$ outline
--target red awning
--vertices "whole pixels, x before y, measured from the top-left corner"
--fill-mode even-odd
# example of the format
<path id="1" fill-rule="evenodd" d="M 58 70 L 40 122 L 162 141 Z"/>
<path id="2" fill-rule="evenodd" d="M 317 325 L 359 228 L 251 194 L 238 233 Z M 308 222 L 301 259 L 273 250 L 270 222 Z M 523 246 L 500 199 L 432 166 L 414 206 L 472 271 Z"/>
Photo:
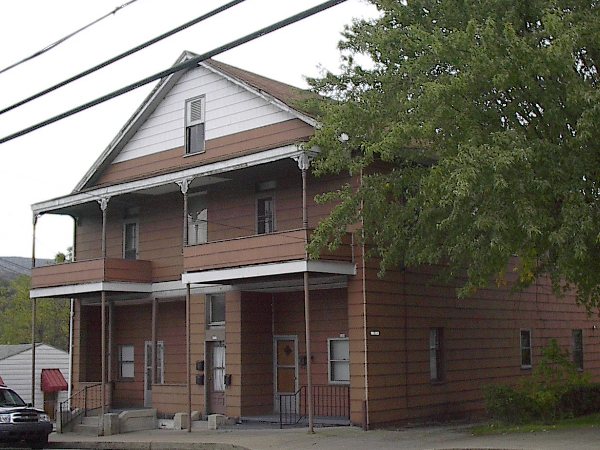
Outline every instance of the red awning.
<path id="1" fill-rule="evenodd" d="M 68 385 L 65 379 L 59 369 L 42 369 L 41 378 L 41 387 L 43 392 L 52 392 L 63 391 L 68 390 Z"/>

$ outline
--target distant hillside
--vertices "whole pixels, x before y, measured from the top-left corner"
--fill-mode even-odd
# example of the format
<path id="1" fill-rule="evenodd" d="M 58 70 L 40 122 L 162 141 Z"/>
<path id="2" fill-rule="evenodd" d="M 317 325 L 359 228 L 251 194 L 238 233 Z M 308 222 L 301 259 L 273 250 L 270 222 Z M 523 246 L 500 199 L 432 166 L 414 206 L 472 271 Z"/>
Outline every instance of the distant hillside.
<path id="1" fill-rule="evenodd" d="M 31 258 L 19 257 L 0 257 L 0 280 L 9 281 L 14 279 L 22 275 L 31 275 Z M 55 261 L 51 259 L 36 259 L 36 266 L 43 266 L 51 264 Z"/>

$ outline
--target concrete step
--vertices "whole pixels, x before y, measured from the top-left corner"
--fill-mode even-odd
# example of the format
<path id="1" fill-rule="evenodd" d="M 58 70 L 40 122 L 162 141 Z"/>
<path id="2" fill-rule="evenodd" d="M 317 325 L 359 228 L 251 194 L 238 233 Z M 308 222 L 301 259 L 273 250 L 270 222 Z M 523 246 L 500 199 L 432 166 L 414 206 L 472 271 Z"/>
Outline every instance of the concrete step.
<path id="1" fill-rule="evenodd" d="M 75 433 L 80 434 L 92 436 L 98 436 L 99 421 L 99 417 L 84 417 L 81 423 L 75 424 L 72 431 Z"/>

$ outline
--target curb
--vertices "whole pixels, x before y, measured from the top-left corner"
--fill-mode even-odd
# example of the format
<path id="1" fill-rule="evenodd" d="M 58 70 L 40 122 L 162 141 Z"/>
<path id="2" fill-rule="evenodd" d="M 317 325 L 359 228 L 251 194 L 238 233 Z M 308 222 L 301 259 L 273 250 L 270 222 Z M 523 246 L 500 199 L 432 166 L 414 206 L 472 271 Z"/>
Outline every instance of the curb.
<path id="1" fill-rule="evenodd" d="M 54 441 L 49 443 L 45 448 L 76 449 L 118 450 L 171 450 L 175 448 L 179 450 L 250 450 L 248 448 L 232 444 L 218 443 L 163 442 L 96 442 L 82 441 L 78 442 L 74 441 L 64 442 Z"/>

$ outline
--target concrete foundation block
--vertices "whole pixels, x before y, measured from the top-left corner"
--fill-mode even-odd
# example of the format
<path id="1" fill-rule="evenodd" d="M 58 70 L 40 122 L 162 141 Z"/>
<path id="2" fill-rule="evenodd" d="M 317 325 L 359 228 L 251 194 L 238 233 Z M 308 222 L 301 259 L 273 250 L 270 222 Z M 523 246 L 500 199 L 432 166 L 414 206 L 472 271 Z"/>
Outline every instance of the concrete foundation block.
<path id="1" fill-rule="evenodd" d="M 102 420 L 103 428 L 103 435 L 108 436 L 115 435 L 120 433 L 119 420 L 119 414 L 115 413 L 105 413 Z"/>
<path id="2" fill-rule="evenodd" d="M 189 417 L 187 413 L 180 412 L 175 414 L 173 427 L 175 430 L 179 430 L 188 429 L 189 425 Z"/>
<path id="3" fill-rule="evenodd" d="M 124 411 L 119 414 L 119 428 L 121 433 L 144 430 L 155 429 L 158 427 L 157 413 L 156 409 L 143 409 L 141 410 L 132 410 Z"/>
<path id="4" fill-rule="evenodd" d="M 212 414 L 208 416 L 208 430 L 215 430 L 225 425 L 231 425 L 235 423 L 235 421 L 223 415 L 219 414 Z"/>

